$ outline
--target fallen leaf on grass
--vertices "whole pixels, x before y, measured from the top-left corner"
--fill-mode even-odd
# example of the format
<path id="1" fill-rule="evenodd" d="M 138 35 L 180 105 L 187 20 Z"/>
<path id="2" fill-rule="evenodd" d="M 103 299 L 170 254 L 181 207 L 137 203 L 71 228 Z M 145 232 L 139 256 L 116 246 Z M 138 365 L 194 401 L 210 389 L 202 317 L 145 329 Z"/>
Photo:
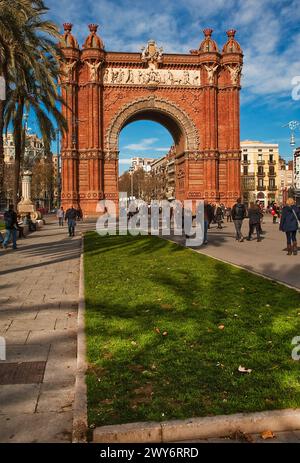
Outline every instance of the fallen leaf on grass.
<path id="1" fill-rule="evenodd" d="M 275 437 L 274 433 L 270 430 L 265 430 L 267 431 L 263 431 L 261 434 L 262 439 L 266 440 L 267 439 L 273 439 Z"/>
<path id="2" fill-rule="evenodd" d="M 109 405 L 113 404 L 114 400 L 112 399 L 105 399 L 99 402 L 102 404 L 106 404 Z"/>
<path id="3" fill-rule="evenodd" d="M 167 330 L 166 332 L 165 330 L 162 334 L 163 336 L 167 336 L 168 334 Z"/>
<path id="4" fill-rule="evenodd" d="M 128 368 L 133 371 L 137 372 L 141 372 L 144 371 L 144 366 L 142 365 L 137 364 L 135 365 L 129 365 Z"/>
<path id="5" fill-rule="evenodd" d="M 138 345 L 137 344 L 137 342 L 133 341 L 131 341 L 131 344 L 134 346 Z"/>
<path id="6" fill-rule="evenodd" d="M 172 305 L 170 304 L 161 304 L 161 308 L 166 309 L 172 309 Z"/>
<path id="7" fill-rule="evenodd" d="M 251 373 L 252 371 L 252 369 L 248 369 L 240 365 L 238 369 L 239 372 L 244 373 Z"/>
<path id="8" fill-rule="evenodd" d="M 157 326 L 155 329 L 156 334 L 157 333 L 160 334 L 160 330 Z"/>
<path id="9" fill-rule="evenodd" d="M 224 330 L 225 326 L 222 324 L 217 327 L 221 330 Z"/>

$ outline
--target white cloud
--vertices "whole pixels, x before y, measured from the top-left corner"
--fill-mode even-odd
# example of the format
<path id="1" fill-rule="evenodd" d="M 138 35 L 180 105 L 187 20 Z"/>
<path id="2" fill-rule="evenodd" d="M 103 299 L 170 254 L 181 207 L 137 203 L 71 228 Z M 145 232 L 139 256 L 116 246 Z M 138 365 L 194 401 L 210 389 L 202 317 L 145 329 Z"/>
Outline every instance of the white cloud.
<path id="1" fill-rule="evenodd" d="M 92 22 L 101 23 L 100 33 L 108 50 L 138 51 L 152 37 L 167 52 L 188 53 L 190 49 L 197 47 L 202 39 L 201 29 L 211 25 L 215 30 L 214 34 L 221 48 L 226 40 L 225 30 L 232 27 L 238 30 L 237 38 L 240 42 L 244 51 L 243 88 L 243 102 L 270 96 L 290 98 L 292 77 L 300 74 L 300 34 L 295 31 L 300 18 L 299 0 L 228 0 L 215 0 L 209 3 L 205 0 L 187 0 L 178 3 L 173 0 L 160 0 L 159 9 L 156 2 L 125 0 L 120 1 L 104 0 L 78 0 L 71 2 L 67 0 L 47 0 L 53 18 L 60 23 L 70 21 L 74 23 L 74 32 L 81 45 L 88 34 L 87 23 Z M 131 145 L 130 149 L 137 150 L 144 148 L 138 145 Z"/>
<path id="2" fill-rule="evenodd" d="M 158 138 L 144 138 L 146 139 L 142 139 L 139 143 L 134 144 L 130 144 L 123 147 L 123 149 L 125 149 L 133 151 L 137 151 L 154 150 L 153 144 L 159 140 Z"/>

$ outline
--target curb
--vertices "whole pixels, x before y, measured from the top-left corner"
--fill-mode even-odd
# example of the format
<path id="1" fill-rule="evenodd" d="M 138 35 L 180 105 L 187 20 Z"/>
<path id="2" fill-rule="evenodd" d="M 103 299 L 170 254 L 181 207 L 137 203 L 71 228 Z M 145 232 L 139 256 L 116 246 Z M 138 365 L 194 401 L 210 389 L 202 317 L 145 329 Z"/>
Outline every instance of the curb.
<path id="1" fill-rule="evenodd" d="M 87 443 L 87 431 L 88 427 L 87 416 L 87 388 L 85 380 L 85 376 L 87 368 L 86 355 L 85 317 L 84 316 L 85 312 L 84 279 L 84 236 L 83 234 L 81 245 L 80 267 L 79 288 L 78 319 L 77 324 L 78 331 L 77 338 L 77 363 L 74 398 L 73 411 L 73 419 L 72 442 L 75 443 Z"/>
<path id="2" fill-rule="evenodd" d="M 272 430 L 273 432 L 294 431 L 300 429 L 300 409 L 285 409 L 283 410 L 269 411 L 250 413 L 242 413 L 230 415 L 223 415 L 212 417 L 195 418 L 184 420 L 175 420 L 163 422 L 143 422 L 120 425 L 105 426 L 96 428 L 93 433 L 93 443 L 160 443 L 179 442 L 217 437 L 226 437 L 236 432 L 251 433 L 260 433 L 267 430 Z"/>

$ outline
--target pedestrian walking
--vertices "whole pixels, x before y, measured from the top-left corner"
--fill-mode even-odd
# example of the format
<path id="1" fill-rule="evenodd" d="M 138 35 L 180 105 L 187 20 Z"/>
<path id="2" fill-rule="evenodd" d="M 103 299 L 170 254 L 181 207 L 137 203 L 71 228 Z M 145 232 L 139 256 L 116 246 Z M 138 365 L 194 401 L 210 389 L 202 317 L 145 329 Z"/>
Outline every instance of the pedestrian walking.
<path id="1" fill-rule="evenodd" d="M 17 214 L 14 210 L 14 205 L 10 204 L 12 205 L 9 205 L 9 209 L 4 213 L 4 218 L 6 234 L 3 243 L 4 248 L 7 248 L 9 242 L 12 238 L 13 248 L 13 249 L 17 249 L 17 243 L 16 245 L 18 227 Z"/>
<path id="2" fill-rule="evenodd" d="M 285 207 L 283 207 L 280 224 L 280 230 L 286 233 L 287 243 L 287 255 L 297 255 L 298 248 L 297 245 L 297 231 L 300 227 L 300 209 L 296 206 L 293 198 L 288 198 Z"/>
<path id="3" fill-rule="evenodd" d="M 244 238 L 242 234 L 242 227 L 243 221 L 246 216 L 246 209 L 245 205 L 241 202 L 241 198 L 238 198 L 236 203 L 232 208 L 232 217 L 234 224 L 236 232 L 236 240 L 240 242 L 244 242 Z"/>
<path id="4" fill-rule="evenodd" d="M 247 240 L 251 242 L 253 231 L 254 233 L 254 229 L 256 230 L 257 240 L 259 243 L 261 240 L 260 233 L 260 229 L 261 229 L 260 225 L 262 214 L 261 210 L 258 204 L 253 203 L 252 201 L 248 210 L 249 226 L 249 232 Z"/>
<path id="5" fill-rule="evenodd" d="M 64 225 L 64 221 L 65 213 L 62 205 L 57 211 L 57 217 L 59 222 L 59 226 L 63 226 Z"/>
<path id="6" fill-rule="evenodd" d="M 230 222 L 232 222 L 232 211 L 231 207 L 227 207 L 225 212 L 227 221 L 227 223 Z"/>
<path id="7" fill-rule="evenodd" d="M 217 229 L 222 229 L 223 215 L 223 211 L 219 203 L 216 204 L 215 213 L 215 218 L 217 225 Z"/>
<path id="8" fill-rule="evenodd" d="M 69 222 L 68 223 L 68 226 L 69 236 L 75 236 L 75 230 L 77 214 L 77 210 L 75 209 L 73 205 L 72 204 L 71 208 L 67 209 L 65 216 L 65 221 Z"/>
<path id="9" fill-rule="evenodd" d="M 271 211 L 271 213 L 273 217 L 273 224 L 276 224 L 277 222 L 277 220 L 279 212 L 278 208 L 276 203 L 273 203 Z"/>

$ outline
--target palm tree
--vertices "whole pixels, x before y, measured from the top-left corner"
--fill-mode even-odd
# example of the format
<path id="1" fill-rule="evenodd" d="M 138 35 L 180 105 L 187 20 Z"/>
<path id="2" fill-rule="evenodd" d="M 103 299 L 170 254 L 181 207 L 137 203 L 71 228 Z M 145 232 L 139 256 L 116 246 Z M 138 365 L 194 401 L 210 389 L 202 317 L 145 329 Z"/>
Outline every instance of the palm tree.
<path id="1" fill-rule="evenodd" d="M 26 136 L 23 121 L 24 112 L 32 111 L 36 116 L 45 145 L 50 152 L 50 141 L 55 138 L 55 128 L 54 123 L 62 130 L 66 130 L 66 123 L 57 106 L 58 103 L 63 103 L 58 91 L 57 85 L 59 74 L 59 60 L 61 53 L 55 39 L 60 37 L 58 29 L 51 21 L 43 20 L 42 16 L 47 10 L 43 0 L 10 0 L 8 6 L 6 0 L 0 0 L 0 71 L 5 77 L 7 84 L 7 98 L 4 108 L 0 109 L 0 130 L 3 126 L 7 129 L 12 123 L 15 146 L 15 163 L 14 202 L 17 202 L 19 186 L 20 169 L 24 154 Z"/>

